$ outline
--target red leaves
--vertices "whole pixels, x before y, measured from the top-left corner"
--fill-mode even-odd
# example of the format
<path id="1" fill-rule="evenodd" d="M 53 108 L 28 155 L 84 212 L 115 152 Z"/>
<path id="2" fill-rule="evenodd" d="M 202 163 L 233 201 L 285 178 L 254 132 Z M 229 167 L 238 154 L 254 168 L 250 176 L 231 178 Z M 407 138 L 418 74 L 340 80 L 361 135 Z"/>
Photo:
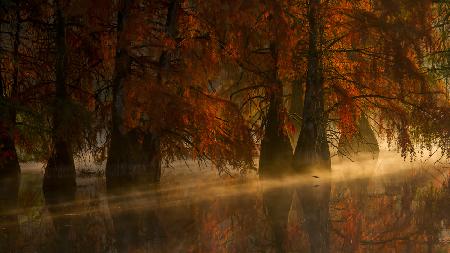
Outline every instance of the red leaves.
<path id="1" fill-rule="evenodd" d="M 357 131 L 355 110 L 351 103 L 346 103 L 346 104 L 342 106 L 338 109 L 339 119 L 338 126 L 341 133 L 343 135 L 347 138 L 350 139 L 355 132 Z"/>

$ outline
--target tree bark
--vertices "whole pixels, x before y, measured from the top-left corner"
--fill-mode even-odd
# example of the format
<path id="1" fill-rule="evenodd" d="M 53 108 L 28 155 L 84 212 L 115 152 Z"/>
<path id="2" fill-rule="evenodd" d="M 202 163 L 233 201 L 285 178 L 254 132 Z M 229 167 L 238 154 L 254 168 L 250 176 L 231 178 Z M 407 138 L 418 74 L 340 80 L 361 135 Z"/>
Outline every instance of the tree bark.
<path id="1" fill-rule="evenodd" d="M 270 96 L 268 113 L 265 123 L 265 130 L 263 138 L 261 142 L 261 149 L 259 163 L 259 173 L 261 177 L 279 177 L 291 172 L 292 154 L 292 149 L 288 135 L 280 122 L 281 117 L 280 112 L 283 107 L 283 93 L 282 84 L 278 77 L 277 71 L 278 51 L 276 43 L 272 42 L 270 46 L 273 60 L 274 58 L 274 63 L 270 80 L 267 80 L 272 84 Z"/>
<path id="2" fill-rule="evenodd" d="M 261 177 L 279 177 L 285 175 L 291 171 L 292 149 L 289 138 L 283 129 L 280 123 L 280 116 L 279 112 L 282 105 L 282 98 L 280 94 L 272 94 L 270 100 L 264 135 L 261 144 L 261 149 L 259 163 L 259 173 Z M 279 93 L 277 90 L 273 93 Z"/>
<path id="3" fill-rule="evenodd" d="M 10 120 L 11 118 L 9 106 L 4 93 L 4 84 L 2 79 L 0 75 L 0 140 L 0 177 L 9 177 L 13 175 L 18 175 L 20 172 L 20 168 L 15 146 L 14 140 L 12 134 L 14 128 L 14 124 Z"/>
<path id="4" fill-rule="evenodd" d="M 308 62 L 307 67 L 306 87 L 303 114 L 302 125 L 294 156 L 293 165 L 295 171 L 302 173 L 319 170 L 324 172 L 317 181 L 313 180 L 310 182 L 301 183 L 297 188 L 298 194 L 303 211 L 305 227 L 309 237 L 311 252 L 326 253 L 330 251 L 329 242 L 329 202 L 331 189 L 331 185 L 328 178 L 325 174 L 331 170 L 331 163 L 329 150 L 326 133 L 327 119 L 324 108 L 324 87 L 321 43 L 323 34 L 322 23 L 320 15 L 321 0 L 312 0 L 309 2 L 307 18 L 309 25 L 309 45 L 307 58 Z"/>
<path id="5" fill-rule="evenodd" d="M 280 121 L 281 117 L 280 112 L 283 107 L 283 94 L 282 83 L 278 78 L 277 71 L 278 51 L 276 43 L 272 42 L 270 47 L 272 56 L 274 63 L 270 80 L 267 80 L 272 83 L 268 112 L 265 124 L 265 130 L 261 145 L 261 149 L 259 163 L 259 174 L 261 178 L 279 178 L 287 175 L 291 172 L 292 158 L 292 147 L 288 136 Z M 265 189 L 263 195 L 263 200 L 273 233 L 274 245 L 276 252 L 285 252 L 285 239 L 287 235 L 287 220 L 292 198 L 292 190 L 288 187 L 274 188 Z"/>
<path id="6" fill-rule="evenodd" d="M 259 174 L 261 178 L 266 179 L 280 178 L 287 175 L 291 172 L 292 154 L 292 150 L 288 135 L 281 128 L 279 111 L 282 105 L 282 93 L 281 89 L 274 92 L 271 97 L 264 135 L 261 145 L 261 150 L 259 164 Z M 285 252 L 284 245 L 286 234 L 288 214 L 290 209 L 293 191 L 288 187 L 282 187 L 273 189 L 269 187 L 269 189 L 265 189 L 263 195 L 264 205 L 267 211 L 267 216 L 270 222 L 273 234 L 274 244 L 276 252 Z"/>
<path id="7" fill-rule="evenodd" d="M 5 83 L 4 83 L 0 71 L 0 177 L 8 177 L 21 173 L 13 136 L 13 132 L 16 126 L 16 111 L 10 99 L 7 99 Z M 17 64 L 18 56 L 20 27 L 19 18 L 19 8 L 17 5 L 16 10 L 17 19 L 16 22 L 16 29 L 14 35 L 13 53 L 14 61 L 14 65 L 13 80 L 10 98 L 14 98 L 16 97 L 18 81 L 18 62 Z"/>
<path id="8" fill-rule="evenodd" d="M 300 172 L 315 169 L 331 169 L 330 154 L 326 134 L 327 118 L 324 112 L 324 88 L 321 43 L 322 31 L 319 14 L 320 0 L 311 0 L 309 6 L 308 14 L 309 30 L 308 68 L 307 70 L 306 91 L 305 96 L 302 127 L 294 155 L 294 169 Z"/>
<path id="9" fill-rule="evenodd" d="M 59 1 L 55 1 L 55 42 L 56 52 L 55 73 L 56 77 L 55 98 L 53 103 L 52 148 L 50 158 L 48 159 L 43 182 L 44 193 L 57 189 L 65 189 L 70 190 L 75 188 L 76 184 L 76 175 L 72 149 L 68 132 L 67 118 L 70 117 L 70 106 L 71 101 L 66 89 L 67 54 L 65 32 L 65 17 Z"/>
<path id="10" fill-rule="evenodd" d="M 19 221 L 17 212 L 20 182 L 20 167 L 18 159 L 13 136 L 13 132 L 16 127 L 16 115 L 14 106 L 10 98 L 15 98 L 17 89 L 18 65 L 17 60 L 19 44 L 20 25 L 19 20 L 19 7 L 17 4 L 16 9 L 17 18 L 16 29 L 14 35 L 13 55 L 14 59 L 14 68 L 12 88 L 10 96 L 7 97 L 5 84 L 0 71 L 0 252 L 16 252 L 19 233 Z"/>

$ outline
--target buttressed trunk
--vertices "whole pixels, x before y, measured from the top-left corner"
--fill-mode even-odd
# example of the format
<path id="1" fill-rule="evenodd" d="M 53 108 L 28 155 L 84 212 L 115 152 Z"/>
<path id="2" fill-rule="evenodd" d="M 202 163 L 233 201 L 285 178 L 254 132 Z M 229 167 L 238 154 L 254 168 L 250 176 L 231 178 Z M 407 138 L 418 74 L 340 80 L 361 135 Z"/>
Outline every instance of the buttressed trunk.
<path id="1" fill-rule="evenodd" d="M 14 140 L 12 136 L 13 125 L 15 122 L 15 118 L 13 122 L 11 115 L 11 110 L 9 110 L 5 96 L 5 90 L 3 81 L 0 75 L 0 178 L 14 176 L 20 174 L 20 168 L 15 147 Z"/>
<path id="2" fill-rule="evenodd" d="M 308 60 L 307 71 L 305 97 L 304 103 L 302 125 L 294 156 L 293 166 L 295 170 L 301 173 L 318 170 L 329 172 L 331 168 L 330 156 L 326 134 L 327 118 L 324 112 L 324 84 L 321 47 L 322 35 L 323 30 L 320 18 L 320 0 L 310 0 L 309 7 L 307 16 L 309 24 L 309 46 L 307 60 Z M 329 252 L 329 205 L 331 186 L 327 175 L 321 175 L 319 179 L 313 179 L 300 184 L 297 188 L 298 195 L 302 206 L 304 218 L 304 223 L 309 239 L 311 252 L 324 253 Z"/>
<path id="3" fill-rule="evenodd" d="M 13 136 L 13 131 L 16 126 L 16 113 L 14 105 L 8 104 L 5 83 L 4 83 L 0 71 L 0 177 L 6 177 L 15 176 L 20 173 L 20 168 Z M 13 52 L 14 56 L 14 67 L 12 87 L 10 97 L 15 97 L 16 96 L 18 81 L 18 59 L 19 37 L 20 32 L 19 13 L 19 8 L 17 5 L 16 10 L 17 17 L 14 38 Z"/>
<path id="4" fill-rule="evenodd" d="M 288 135 L 282 126 L 280 120 L 280 112 L 283 106 L 283 91 L 281 82 L 278 78 L 277 73 L 277 68 L 275 67 L 270 81 L 272 84 L 272 90 L 270 95 L 269 108 L 265 124 L 265 132 L 261 144 L 261 148 L 259 164 L 259 174 L 263 177 L 272 177 L 281 176 L 287 173 L 291 170 L 292 153 L 292 149 Z M 272 56 L 275 60 L 275 66 L 277 61 L 277 51 L 276 46 L 272 43 L 271 48 L 272 52 Z"/>
<path id="5" fill-rule="evenodd" d="M 272 177 L 281 176 L 291 170 L 292 150 L 288 135 L 282 130 L 280 122 L 279 111 L 282 105 L 282 97 L 273 93 L 270 101 L 268 113 L 266 121 L 265 132 L 261 144 L 261 148 L 259 164 L 259 174 L 263 177 Z"/>
<path id="6" fill-rule="evenodd" d="M 76 177 L 75 168 L 71 144 L 67 133 L 70 126 L 67 123 L 71 113 L 70 111 L 71 103 L 69 95 L 67 94 L 66 85 L 67 57 L 65 30 L 65 17 L 59 1 L 55 1 L 55 25 L 56 31 L 55 35 L 56 55 L 55 69 L 56 81 L 55 97 L 53 107 L 52 144 L 50 157 L 47 162 L 45 170 L 43 185 L 44 191 L 54 189 L 74 189 L 76 185 Z"/>
<path id="7" fill-rule="evenodd" d="M 324 89 L 321 43 L 321 39 L 322 25 L 320 21 L 319 12 L 320 0 L 311 0 L 308 13 L 309 31 L 309 43 L 306 87 L 303 114 L 303 120 L 301 129 L 294 156 L 294 170 L 303 171 L 315 168 L 323 168 L 330 169 L 331 165 L 330 160 L 330 155 L 327 141 L 326 132 L 327 118 L 324 112 Z"/>
<path id="8" fill-rule="evenodd" d="M 292 154 L 292 149 L 288 135 L 282 126 L 280 121 L 281 117 L 280 112 L 283 106 L 283 91 L 281 82 L 278 78 L 277 73 L 277 63 L 278 55 L 276 43 L 271 43 L 271 51 L 274 62 L 271 78 L 272 88 L 270 95 L 269 108 L 265 124 L 265 130 L 261 145 L 261 150 L 259 164 L 259 173 L 261 178 L 274 178 L 281 177 L 291 172 Z M 284 242 L 286 237 L 287 219 L 292 197 L 292 189 L 283 187 L 273 189 L 269 188 L 264 190 L 263 197 L 264 204 L 267 210 L 267 215 L 270 221 L 273 234 L 275 250 L 278 252 L 284 252 Z"/>

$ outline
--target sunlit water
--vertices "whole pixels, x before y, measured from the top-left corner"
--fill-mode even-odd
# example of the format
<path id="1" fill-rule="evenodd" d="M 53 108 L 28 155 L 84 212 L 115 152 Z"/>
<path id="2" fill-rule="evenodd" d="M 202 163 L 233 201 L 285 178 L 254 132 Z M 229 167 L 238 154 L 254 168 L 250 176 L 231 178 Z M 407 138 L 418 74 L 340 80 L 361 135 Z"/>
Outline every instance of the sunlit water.
<path id="1" fill-rule="evenodd" d="M 18 193 L 14 194 L 14 182 L 3 183 L 0 189 L 0 252 L 237 252 L 450 252 L 450 170 L 445 163 L 421 162 L 410 163 L 389 152 L 382 152 L 377 160 L 369 160 L 362 162 L 351 162 L 333 158 L 331 174 L 317 173 L 261 182 L 253 173 L 231 176 L 218 175 L 210 168 L 200 168 L 194 163 L 177 163 L 165 169 L 161 184 L 157 187 L 129 189 L 123 192 L 107 193 L 103 176 L 81 177 L 77 178 L 78 186 L 75 198 L 63 198 L 46 205 L 41 189 L 42 172 L 38 167 L 28 164 L 24 165 Z"/>

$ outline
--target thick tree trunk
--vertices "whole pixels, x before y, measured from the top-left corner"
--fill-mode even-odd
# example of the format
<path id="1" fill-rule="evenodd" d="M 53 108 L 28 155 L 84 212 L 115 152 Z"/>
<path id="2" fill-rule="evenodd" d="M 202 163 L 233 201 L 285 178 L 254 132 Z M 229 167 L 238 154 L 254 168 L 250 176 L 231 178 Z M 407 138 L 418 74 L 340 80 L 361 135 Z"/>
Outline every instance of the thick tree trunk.
<path id="1" fill-rule="evenodd" d="M 290 173 L 291 169 L 292 155 L 292 150 L 288 135 L 282 130 L 279 120 L 279 111 L 281 107 L 282 96 L 277 92 L 273 92 L 279 94 L 273 94 L 270 102 L 265 131 L 261 146 L 261 150 L 259 164 L 259 173 L 261 178 L 268 179 L 279 178 L 285 176 Z M 264 205 L 267 211 L 267 215 L 273 232 L 274 245 L 276 252 L 285 252 L 285 243 L 288 215 L 291 204 L 293 190 L 288 187 L 282 187 L 274 189 L 270 187 L 264 190 L 263 197 Z"/>
<path id="2" fill-rule="evenodd" d="M 118 129 L 114 129 L 112 134 L 110 147 L 108 153 L 108 157 L 106 169 L 107 187 L 125 186 L 126 185 L 138 183 L 152 183 L 159 182 L 161 170 L 160 159 L 160 153 L 159 138 L 148 133 L 144 134 L 144 141 L 141 143 L 139 134 L 135 131 L 130 131 L 126 133 L 122 133 Z"/>
<path id="3" fill-rule="evenodd" d="M 302 127 L 294 155 L 294 169 L 301 172 L 313 169 L 331 169 L 330 154 L 326 134 L 327 118 L 324 112 L 324 96 L 323 69 L 321 57 L 321 30 L 322 30 L 320 21 L 319 12 L 320 0 L 311 0 L 309 6 L 308 14 L 309 30 L 308 69 L 307 69 L 306 92 L 305 96 Z"/>
<path id="4" fill-rule="evenodd" d="M 292 149 L 288 134 L 287 134 L 280 121 L 281 117 L 280 112 L 283 106 L 283 91 L 281 82 L 278 78 L 277 73 L 277 67 L 278 54 L 276 45 L 272 42 L 271 47 L 272 57 L 274 60 L 274 67 L 271 76 L 272 90 L 271 90 L 268 113 L 267 115 L 264 135 L 261 144 L 261 148 L 259 164 L 259 174 L 261 178 L 268 179 L 279 178 L 287 175 L 291 172 L 292 158 Z M 278 188 L 274 189 L 269 187 L 269 189 L 264 190 L 263 197 L 264 205 L 267 211 L 267 216 L 270 222 L 273 234 L 274 245 L 276 252 L 284 252 L 288 215 L 292 198 L 292 189 L 288 188 Z"/>
<path id="5" fill-rule="evenodd" d="M 305 227 L 309 237 L 311 252 L 324 253 L 329 252 L 329 202 L 331 189 L 329 180 L 327 174 L 331 169 L 330 154 L 326 134 L 327 118 L 324 112 L 324 87 L 322 57 L 321 47 L 322 35 L 322 27 L 320 13 L 321 0 L 310 0 L 309 7 L 307 16 L 309 24 L 309 41 L 307 75 L 302 127 L 294 155 L 294 160 L 293 165 L 295 170 L 301 173 L 315 171 L 319 170 L 323 172 L 317 181 L 303 183 L 297 188 L 304 215 Z"/>
<path id="6" fill-rule="evenodd" d="M 19 231 L 19 221 L 17 212 L 20 182 L 20 168 L 14 141 L 13 132 L 16 126 L 16 114 L 14 106 L 10 104 L 11 100 L 7 100 L 6 88 L 0 71 L 0 252 L 8 253 L 17 251 Z M 9 98 L 15 98 L 17 89 L 18 65 L 17 60 L 19 44 L 20 24 L 17 18 L 13 49 L 14 62 L 13 84 Z M 17 5 L 16 12 L 18 16 L 19 9 Z"/>
<path id="7" fill-rule="evenodd" d="M 52 146 L 51 154 L 46 165 L 43 184 L 44 193 L 58 189 L 65 189 L 70 190 L 75 188 L 76 184 L 76 176 L 73 155 L 70 141 L 67 135 L 69 126 L 67 124 L 67 117 L 70 117 L 70 99 L 67 93 L 66 86 L 67 54 L 65 32 L 65 18 L 59 2 L 55 0 L 55 27 L 56 31 L 55 35 L 56 57 L 55 71 L 56 77 L 56 89 L 53 107 Z"/>
<path id="8" fill-rule="evenodd" d="M 112 132 L 111 141 L 108 153 L 108 158 L 106 168 L 106 176 L 108 188 L 126 184 L 143 183 L 154 183 L 159 181 L 161 172 L 160 138 L 158 134 L 154 132 L 141 132 L 127 129 L 125 125 L 125 86 L 131 71 L 131 59 L 129 49 L 130 42 L 126 37 L 127 20 L 133 0 L 123 0 L 117 15 L 117 47 L 115 59 L 116 60 L 113 81 Z"/>
<path id="9" fill-rule="evenodd" d="M 20 168 L 18 159 L 15 147 L 14 140 L 11 133 L 12 129 L 11 124 L 0 119 L 0 178 L 13 176 L 14 175 L 18 176 L 20 172 Z M 5 119 L 9 118 L 4 113 L 0 112 L 0 118 Z"/>
<path id="10" fill-rule="evenodd" d="M 3 83 L 1 77 L 0 78 L 0 137 L 0 178 L 14 176 L 18 176 L 20 172 L 20 168 L 15 146 L 14 140 L 12 134 L 14 128 L 14 124 L 11 118 L 11 111 L 8 107 L 3 91 Z"/>
<path id="11" fill-rule="evenodd" d="M 274 59 L 274 67 L 271 76 L 271 80 L 267 80 L 272 83 L 272 87 L 270 95 L 269 106 L 268 112 L 265 124 L 265 131 L 261 143 L 261 147 L 259 163 L 259 173 L 261 177 L 279 177 L 291 172 L 292 154 L 292 149 L 288 135 L 280 122 L 281 117 L 280 113 L 283 107 L 283 91 L 281 82 L 278 78 L 277 71 L 277 63 L 278 57 L 277 46 L 273 43 L 271 43 L 272 58 Z"/>
<path id="12" fill-rule="evenodd" d="M 270 101 L 268 113 L 266 121 L 265 132 L 261 144 L 261 149 L 259 163 L 259 173 L 261 177 L 279 177 L 285 175 L 291 171 L 292 153 L 292 148 L 287 134 L 283 129 L 280 123 L 280 116 L 279 111 L 281 110 L 282 102 L 282 98 L 278 91 L 275 91 L 279 94 L 272 94 Z"/>
<path id="13" fill-rule="evenodd" d="M 15 129 L 16 119 L 16 112 L 14 106 L 10 104 L 11 102 L 6 100 L 6 88 L 0 72 L 0 177 L 9 177 L 20 173 L 20 168 L 16 150 L 13 135 L 13 130 Z M 17 5 L 16 12 L 17 17 L 16 28 L 14 35 L 13 53 L 14 57 L 14 67 L 12 88 L 10 94 L 12 98 L 16 98 L 18 83 L 18 62 L 17 64 L 18 57 L 20 28 L 19 17 L 19 8 Z"/>

